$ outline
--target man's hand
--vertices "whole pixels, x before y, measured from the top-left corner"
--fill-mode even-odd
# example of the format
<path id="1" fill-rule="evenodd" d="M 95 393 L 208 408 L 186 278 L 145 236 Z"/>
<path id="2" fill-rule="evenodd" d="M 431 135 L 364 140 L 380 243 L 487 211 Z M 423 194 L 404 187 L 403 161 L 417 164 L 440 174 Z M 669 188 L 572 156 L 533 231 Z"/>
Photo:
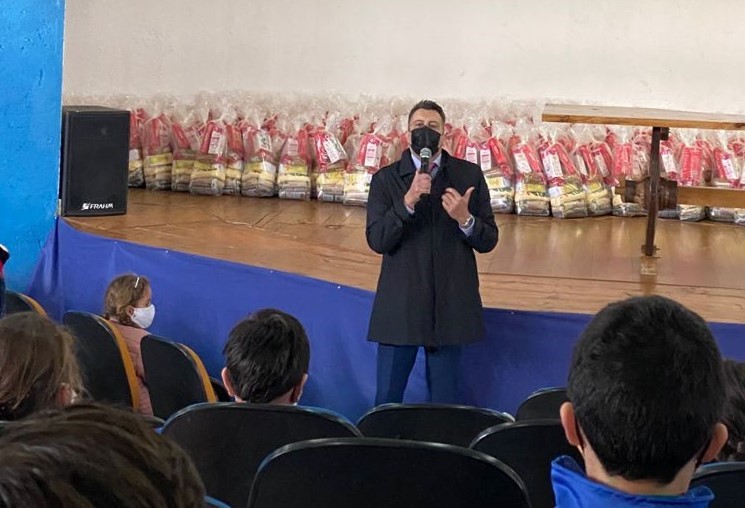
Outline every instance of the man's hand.
<path id="1" fill-rule="evenodd" d="M 422 194 L 430 194 L 432 179 L 430 175 L 418 170 L 407 193 L 405 194 L 404 199 L 405 204 L 408 208 L 413 210 L 417 202 L 419 201 Z"/>
<path id="2" fill-rule="evenodd" d="M 451 218 L 458 222 L 459 225 L 464 225 L 471 215 L 468 208 L 468 204 L 471 196 L 474 190 L 474 187 L 469 187 L 466 191 L 464 195 L 460 195 L 454 188 L 449 188 L 443 193 L 442 198 L 443 207 Z"/>

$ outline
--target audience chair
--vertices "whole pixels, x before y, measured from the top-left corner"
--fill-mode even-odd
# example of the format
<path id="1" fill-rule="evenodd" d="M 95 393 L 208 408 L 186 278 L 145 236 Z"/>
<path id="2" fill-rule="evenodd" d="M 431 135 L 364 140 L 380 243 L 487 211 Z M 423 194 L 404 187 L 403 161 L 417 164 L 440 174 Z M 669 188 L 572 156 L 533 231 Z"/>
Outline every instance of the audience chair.
<path id="1" fill-rule="evenodd" d="M 152 335 L 148 335 L 141 341 L 141 353 L 154 415 L 160 418 L 167 419 L 177 411 L 195 403 L 208 402 L 217 402 L 211 381 L 201 360 L 189 347 Z"/>
<path id="2" fill-rule="evenodd" d="M 236 507 L 246 506 L 252 480 L 263 459 L 276 449 L 288 444 L 309 439 L 337 437 L 360 437 L 359 431 L 345 419 L 331 412 L 315 409 L 291 406 L 241 403 L 220 403 L 216 404 L 198 404 L 185 409 L 172 416 L 165 424 L 163 434 L 174 440 L 191 455 L 204 482 L 209 495 Z"/>
<path id="3" fill-rule="evenodd" d="M 218 402 L 232 402 L 233 398 L 229 395 L 227 390 L 224 385 L 221 381 L 214 377 L 210 377 L 209 379 L 214 392 Z"/>
<path id="4" fill-rule="evenodd" d="M 489 427 L 514 420 L 510 415 L 492 410 L 467 406 L 440 404 L 384 404 L 369 411 L 358 421 L 357 426 L 364 436 L 442 443 L 466 447 L 471 443 L 478 434 Z"/>
<path id="5" fill-rule="evenodd" d="M 47 316 L 46 312 L 40 304 L 36 300 L 29 296 L 13 291 L 5 291 L 5 299 L 6 315 L 24 312 L 34 312 L 42 316 Z"/>
<path id="6" fill-rule="evenodd" d="M 705 486 L 712 490 L 715 495 L 715 499 L 709 506 L 709 508 L 740 508 L 745 506 L 745 462 L 732 462 L 730 463 L 715 463 L 701 467 L 695 474 L 691 484 L 691 488 Z"/>
<path id="7" fill-rule="evenodd" d="M 563 403 L 569 401 L 565 388 L 545 388 L 537 391 L 530 395 L 519 407 L 516 416 L 516 421 L 529 420 L 538 420 L 551 419 L 560 420 L 559 409 Z"/>
<path id="8" fill-rule="evenodd" d="M 405 507 L 410 508 L 463 508 L 484 507 L 525 508 L 529 507 L 523 483 L 512 470 L 492 457 L 464 448 L 443 444 L 372 438 L 357 439 L 323 439 L 291 444 L 274 452 L 261 465 L 254 481 L 248 506 L 252 508 L 304 508 L 308 507 L 349 508 Z"/>
<path id="9" fill-rule="evenodd" d="M 76 338 L 76 356 L 82 372 L 84 385 L 88 394 L 93 400 L 125 406 L 135 410 L 139 407 L 139 387 L 134 367 L 125 342 L 116 327 L 100 316 L 85 312 L 69 311 L 63 315 L 63 324 L 71 330 Z"/>
<path id="10" fill-rule="evenodd" d="M 514 470 L 523 481 L 527 490 L 532 508 L 553 508 L 555 504 L 550 475 L 552 460 L 563 455 L 570 455 L 582 465 L 582 458 L 579 452 L 566 441 L 563 428 L 558 420 L 531 421 L 507 423 L 490 428 L 481 433 L 473 442 L 470 447 L 475 450 L 496 458 Z"/>

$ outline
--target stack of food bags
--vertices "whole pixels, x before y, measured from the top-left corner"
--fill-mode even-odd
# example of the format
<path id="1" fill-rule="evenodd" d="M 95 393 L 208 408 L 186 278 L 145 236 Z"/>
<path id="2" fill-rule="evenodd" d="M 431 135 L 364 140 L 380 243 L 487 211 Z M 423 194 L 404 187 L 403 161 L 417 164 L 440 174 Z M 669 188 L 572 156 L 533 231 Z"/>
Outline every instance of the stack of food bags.
<path id="1" fill-rule="evenodd" d="M 544 128 L 544 141 L 539 148 L 539 154 L 543 163 L 544 173 L 548 182 L 548 190 L 552 216 L 559 218 L 575 218 L 588 216 L 585 191 L 581 175 L 569 155 L 569 149 L 573 148 L 574 142 L 562 133 L 562 127 L 558 125 L 551 125 Z"/>
<path id="2" fill-rule="evenodd" d="M 494 213 L 512 213 L 514 209 L 514 172 L 509 155 L 502 140 L 511 138 L 511 128 L 503 123 L 493 122 L 491 126 L 491 135 L 484 130 L 488 137 L 479 144 L 479 164 L 484 174 L 490 196 L 490 203 Z"/>
<path id="3" fill-rule="evenodd" d="M 680 141 L 678 164 L 678 185 L 683 187 L 700 186 L 705 183 L 705 174 L 711 175 L 711 167 L 712 159 L 710 145 L 701 138 L 699 131 L 690 129 L 682 129 L 677 132 L 677 136 Z M 706 217 L 706 207 L 682 204 L 678 205 L 680 220 L 689 221 L 699 221 Z"/>
<path id="4" fill-rule="evenodd" d="M 225 124 L 226 147 L 225 170 L 225 183 L 223 189 L 223 194 L 230 195 L 239 195 L 241 192 L 241 183 L 244 171 L 245 159 L 245 150 L 243 138 L 241 130 L 243 122 L 238 120 L 238 116 L 234 109 L 230 108 L 223 116 Z"/>
<path id="5" fill-rule="evenodd" d="M 712 154 L 714 162 L 714 169 L 711 182 L 714 187 L 735 189 L 741 187 L 743 154 L 745 154 L 745 145 L 737 135 L 730 139 L 727 131 L 716 131 L 712 141 L 713 147 Z M 735 217 L 739 210 L 730 208 L 710 207 L 706 216 L 711 220 L 722 222 L 735 222 Z"/>
<path id="6" fill-rule="evenodd" d="M 272 136 L 268 130 L 263 128 L 257 112 L 253 112 L 253 119 L 245 119 L 241 127 L 246 157 L 246 161 L 241 184 L 241 195 L 252 197 L 270 197 L 276 194 L 277 168 Z"/>
<path id="7" fill-rule="evenodd" d="M 226 126 L 222 119 L 211 119 L 206 124 L 194 165 L 190 185 L 190 192 L 194 194 L 211 195 L 219 195 L 223 194 L 225 183 L 226 151 L 227 143 Z"/>
<path id="8" fill-rule="evenodd" d="M 171 190 L 172 168 L 173 161 L 170 140 L 170 128 L 167 116 L 161 111 L 144 122 L 142 133 L 145 185 L 148 190 Z"/>
<path id="9" fill-rule="evenodd" d="M 616 126 L 610 131 L 606 140 L 611 148 L 613 155 L 613 163 L 611 173 L 611 180 L 614 187 L 619 185 L 622 180 L 626 181 L 627 188 L 631 188 L 629 182 L 636 182 L 635 193 L 627 200 L 614 192 L 613 199 L 613 215 L 620 216 L 641 216 L 646 215 L 644 184 L 644 179 L 647 175 L 643 174 L 643 165 L 641 161 L 645 157 L 640 153 L 641 149 L 639 144 L 634 142 L 634 133 L 633 128 L 626 126 Z"/>
<path id="10" fill-rule="evenodd" d="M 344 175 L 347 164 L 348 157 L 338 135 L 342 120 L 339 115 L 335 114 L 328 117 L 323 127 L 314 131 L 311 135 L 314 158 L 317 176 L 316 182 L 319 201 L 342 202 L 344 194 Z"/>
<path id="11" fill-rule="evenodd" d="M 348 138 L 346 146 L 351 157 L 344 178 L 344 197 L 343 201 L 345 204 L 366 206 L 372 176 L 383 167 L 383 163 L 389 161 L 392 155 L 391 148 L 393 144 L 391 119 L 387 117 L 384 121 L 375 123 L 372 132 L 356 132 Z M 363 127 L 369 121 L 360 121 L 361 130 L 370 130 Z"/>
<path id="12" fill-rule="evenodd" d="M 610 155 L 606 144 L 602 142 L 605 148 L 598 147 L 592 136 L 592 130 L 587 126 L 575 125 L 571 130 L 576 142 L 572 156 L 573 160 L 582 180 L 586 195 L 587 210 L 589 216 L 598 216 L 610 214 L 612 210 L 612 199 L 610 189 L 606 184 L 605 179 L 610 173 L 607 169 L 606 159 L 603 154 L 603 149 Z M 601 169 L 605 168 L 605 174 Z"/>
<path id="13" fill-rule="evenodd" d="M 171 117 L 171 143 L 173 150 L 172 185 L 172 191 L 187 192 L 189 188 L 195 160 L 201 141 L 201 131 L 204 127 L 204 123 L 197 120 L 197 110 L 181 106 L 176 108 Z"/>
<path id="14" fill-rule="evenodd" d="M 287 136 L 283 145 L 279 159 L 278 176 L 278 183 L 279 197 L 283 199 L 292 199 L 309 200 L 311 196 L 310 161 L 310 152 L 308 131 L 300 119 L 296 118 L 287 130 Z"/>
<path id="15" fill-rule="evenodd" d="M 547 188 L 547 184 L 539 156 L 534 145 L 535 135 L 530 125 L 525 122 L 518 121 L 513 135 L 510 139 L 508 146 L 516 176 L 515 193 L 516 210 L 518 215 L 545 216 L 550 216 L 550 203 Z"/>
<path id="16" fill-rule="evenodd" d="M 129 155 L 128 178 L 128 185 L 131 187 L 142 187 L 145 182 L 143 167 L 141 131 L 144 123 L 147 119 L 147 114 L 143 108 L 134 108 L 129 109 L 130 119 Z"/>

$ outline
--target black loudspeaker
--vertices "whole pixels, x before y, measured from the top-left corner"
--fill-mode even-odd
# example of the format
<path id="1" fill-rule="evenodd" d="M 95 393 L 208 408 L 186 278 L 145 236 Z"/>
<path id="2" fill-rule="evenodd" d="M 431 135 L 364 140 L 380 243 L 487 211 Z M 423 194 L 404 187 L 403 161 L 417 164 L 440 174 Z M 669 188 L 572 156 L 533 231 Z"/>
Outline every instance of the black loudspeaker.
<path id="1" fill-rule="evenodd" d="M 63 216 L 89 216 L 126 214 L 127 209 L 129 142 L 129 131 L 130 123 L 128 111 L 96 106 L 64 106 L 62 113 L 62 142 L 60 188 L 60 211 Z"/>

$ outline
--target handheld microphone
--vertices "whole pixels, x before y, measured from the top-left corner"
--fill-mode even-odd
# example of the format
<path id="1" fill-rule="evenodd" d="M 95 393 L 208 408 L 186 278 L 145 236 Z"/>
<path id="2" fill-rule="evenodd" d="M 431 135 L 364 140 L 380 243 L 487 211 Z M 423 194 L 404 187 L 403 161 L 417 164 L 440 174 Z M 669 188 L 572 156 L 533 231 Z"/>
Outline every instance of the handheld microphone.
<path id="1" fill-rule="evenodd" d="M 420 149 L 421 168 L 420 171 L 429 174 L 430 170 L 429 163 L 430 163 L 430 159 L 432 155 L 432 150 L 427 147 Z"/>
<path id="2" fill-rule="evenodd" d="M 420 172 L 424 173 L 429 174 L 430 170 L 430 159 L 432 155 L 431 149 L 427 147 L 420 149 L 420 157 L 421 161 Z M 430 195 L 427 193 L 422 193 L 419 199 L 425 199 Z"/>

